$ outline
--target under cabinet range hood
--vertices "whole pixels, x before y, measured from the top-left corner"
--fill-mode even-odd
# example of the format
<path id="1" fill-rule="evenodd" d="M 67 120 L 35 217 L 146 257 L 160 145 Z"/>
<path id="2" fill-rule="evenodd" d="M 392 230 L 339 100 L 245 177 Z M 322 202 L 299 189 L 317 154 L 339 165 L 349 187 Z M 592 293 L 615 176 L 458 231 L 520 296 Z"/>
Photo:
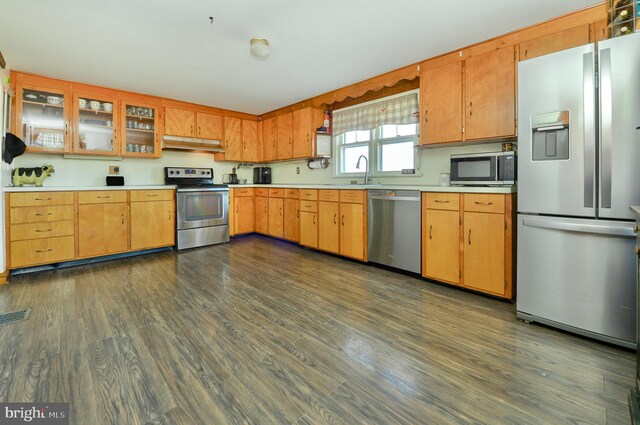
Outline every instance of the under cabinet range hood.
<path id="1" fill-rule="evenodd" d="M 220 152 L 224 152 L 221 141 L 217 140 L 194 138 L 164 135 L 163 138 L 163 149 L 199 150 L 201 151 Z"/>

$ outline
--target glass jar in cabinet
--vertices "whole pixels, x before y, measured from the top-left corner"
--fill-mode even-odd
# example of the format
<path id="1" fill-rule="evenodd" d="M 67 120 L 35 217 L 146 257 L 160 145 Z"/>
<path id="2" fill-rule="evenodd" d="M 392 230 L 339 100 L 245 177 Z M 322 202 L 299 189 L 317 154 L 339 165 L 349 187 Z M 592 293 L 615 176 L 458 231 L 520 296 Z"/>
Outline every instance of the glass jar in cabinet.
<path id="1" fill-rule="evenodd" d="M 158 122 L 157 117 L 158 107 L 123 101 L 122 116 L 124 139 L 122 149 L 122 155 L 130 157 L 144 157 L 155 158 L 160 157 L 159 134 L 157 127 Z"/>
<path id="2" fill-rule="evenodd" d="M 30 86 L 17 85 L 16 89 L 17 93 L 16 100 L 16 124 L 15 132 L 25 143 L 29 152 L 65 153 L 70 151 L 70 137 L 69 126 L 70 108 L 69 101 L 71 97 L 68 92 L 58 89 Z"/>
<path id="3" fill-rule="evenodd" d="M 96 155 L 119 155 L 120 151 L 118 143 L 117 124 L 117 115 L 116 113 L 117 101 L 113 98 L 88 94 L 75 93 L 73 98 L 74 106 L 74 116 L 75 128 L 73 140 L 73 152 L 76 153 Z"/>

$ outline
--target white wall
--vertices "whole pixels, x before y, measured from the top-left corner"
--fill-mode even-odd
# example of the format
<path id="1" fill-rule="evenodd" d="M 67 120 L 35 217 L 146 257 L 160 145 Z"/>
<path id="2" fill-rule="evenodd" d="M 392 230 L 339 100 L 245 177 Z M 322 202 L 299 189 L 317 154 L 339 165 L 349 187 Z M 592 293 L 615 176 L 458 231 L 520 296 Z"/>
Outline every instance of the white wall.
<path id="1" fill-rule="evenodd" d="M 439 185 L 439 173 L 449 173 L 449 156 L 452 154 L 501 151 L 501 143 L 491 143 L 451 147 L 442 147 L 419 150 L 421 166 L 416 176 L 408 176 L 379 178 L 374 178 L 373 182 L 378 183 L 407 185 Z M 306 161 L 281 162 L 272 164 L 272 183 L 292 183 L 311 184 L 315 183 L 330 184 L 348 184 L 355 178 L 347 178 L 333 177 L 334 173 L 335 162 L 332 158 L 331 165 L 326 169 L 309 169 Z M 300 167 L 300 175 L 296 174 L 296 167 Z M 358 177 L 358 183 L 362 182 L 363 177 Z"/>
<path id="2" fill-rule="evenodd" d="M 148 159 L 126 158 L 122 160 L 65 158 L 61 155 L 29 153 L 15 159 L 13 163 L 14 167 L 34 167 L 49 164 L 54 165 L 55 174 L 45 180 L 43 186 L 101 186 L 105 185 L 110 165 L 120 166 L 120 175 L 124 176 L 126 185 L 158 185 L 164 183 L 163 167 L 170 166 L 205 167 L 210 167 L 214 169 L 214 178 L 216 183 L 222 183 L 222 174 L 228 174 L 237 163 L 225 162 L 214 162 L 213 154 L 183 151 L 163 151 L 161 159 Z M 241 167 L 238 172 L 239 178 L 247 178 L 250 183 L 253 175 L 251 168 Z"/>
<path id="3" fill-rule="evenodd" d="M 162 158 L 157 160 L 145 159 L 128 159 L 118 160 L 65 158 L 61 155 L 43 154 L 29 154 L 16 158 L 12 164 L 16 167 L 33 167 L 51 163 L 55 169 L 54 175 L 45 180 L 44 186 L 100 186 L 105 184 L 105 177 L 108 173 L 109 164 L 120 166 L 120 174 L 124 176 L 126 185 L 155 185 L 163 183 L 163 167 L 170 166 L 209 167 L 214 168 L 215 183 L 222 183 L 223 174 L 230 174 L 232 167 L 239 165 L 234 162 L 214 162 L 212 154 L 181 151 L 163 151 Z M 449 172 L 449 155 L 459 153 L 500 151 L 502 146 L 498 143 L 452 147 L 444 147 L 420 150 L 421 166 L 417 176 L 374 178 L 374 182 L 405 185 L 438 185 L 440 173 Z M 308 169 L 306 160 L 269 164 L 272 168 L 272 182 L 283 184 L 347 184 L 355 179 L 334 177 L 334 160 L 327 169 Z M 242 167 L 237 170 L 238 177 L 246 179 L 251 184 L 253 176 L 252 167 Z M 296 174 L 296 167 L 300 167 L 300 174 Z M 361 182 L 363 177 L 359 177 L 356 181 Z M 10 183 L 6 179 L 5 186 Z"/>

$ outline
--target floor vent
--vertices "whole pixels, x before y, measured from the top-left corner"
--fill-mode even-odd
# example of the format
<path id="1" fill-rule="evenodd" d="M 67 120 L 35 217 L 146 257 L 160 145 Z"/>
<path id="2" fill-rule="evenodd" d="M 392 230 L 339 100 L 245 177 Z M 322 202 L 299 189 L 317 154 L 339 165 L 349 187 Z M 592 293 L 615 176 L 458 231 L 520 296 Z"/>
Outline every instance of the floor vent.
<path id="1" fill-rule="evenodd" d="M 24 320 L 28 319 L 29 315 L 31 311 L 31 307 L 27 309 L 4 313 L 0 313 L 0 325 L 5 325 L 18 322 Z"/>

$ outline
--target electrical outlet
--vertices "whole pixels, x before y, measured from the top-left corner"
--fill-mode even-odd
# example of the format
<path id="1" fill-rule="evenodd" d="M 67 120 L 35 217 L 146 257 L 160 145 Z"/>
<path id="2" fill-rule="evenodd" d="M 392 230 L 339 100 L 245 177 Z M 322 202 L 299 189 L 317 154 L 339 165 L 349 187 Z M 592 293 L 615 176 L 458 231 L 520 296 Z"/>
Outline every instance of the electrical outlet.
<path id="1" fill-rule="evenodd" d="M 300 174 L 300 167 L 298 167 L 300 166 L 296 167 L 296 174 Z"/>
<path id="2" fill-rule="evenodd" d="M 119 173 L 119 166 L 109 166 L 109 175 L 118 175 Z"/>

